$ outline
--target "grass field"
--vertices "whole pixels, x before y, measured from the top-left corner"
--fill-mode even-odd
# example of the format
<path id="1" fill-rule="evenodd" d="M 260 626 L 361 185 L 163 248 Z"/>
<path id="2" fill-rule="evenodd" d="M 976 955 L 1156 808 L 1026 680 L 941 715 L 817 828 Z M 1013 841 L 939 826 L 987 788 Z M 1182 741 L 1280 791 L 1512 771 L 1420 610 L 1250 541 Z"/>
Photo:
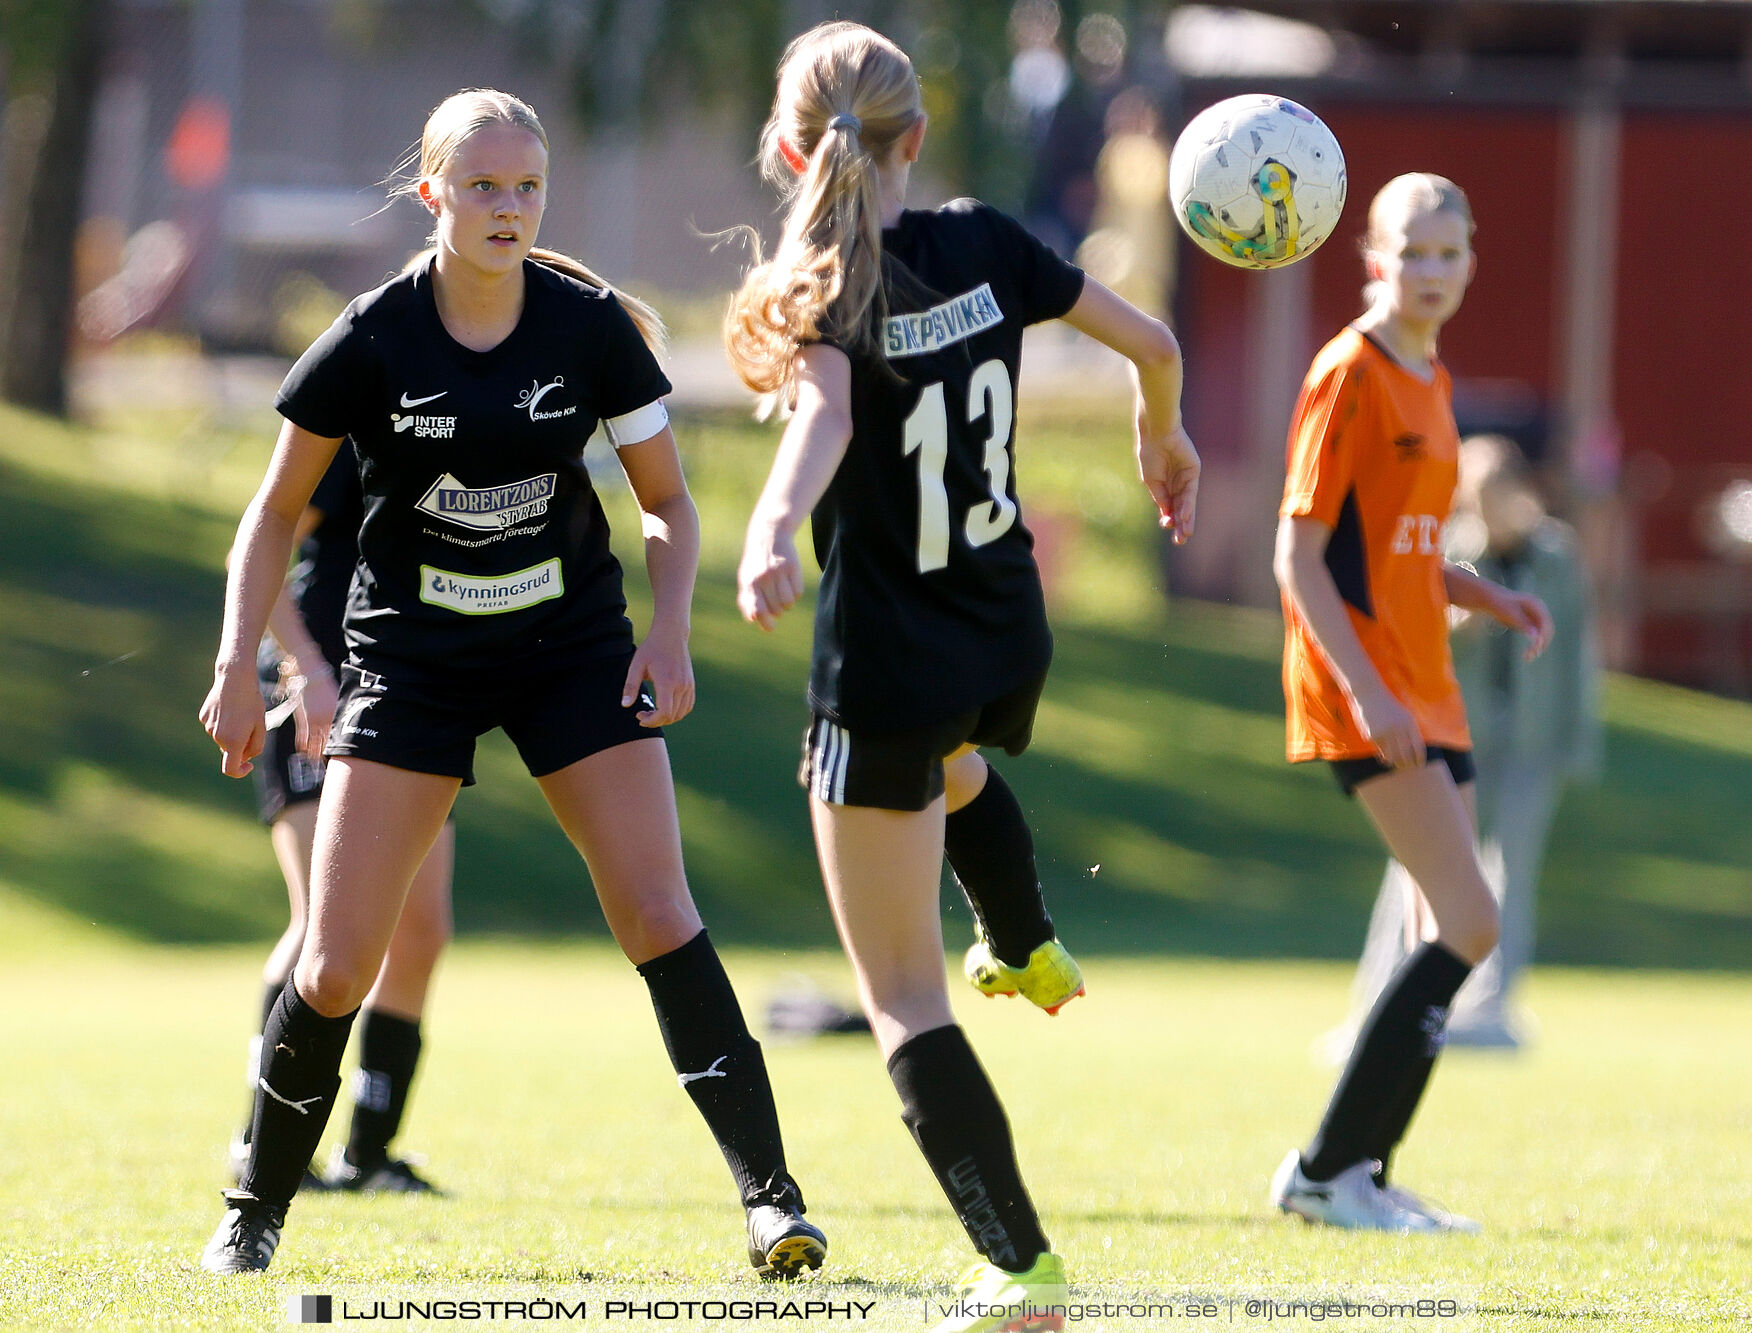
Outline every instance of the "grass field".
<path id="1" fill-rule="evenodd" d="M 1490 1225 L 1483 1238 L 1427 1242 L 1317 1233 L 1269 1216 L 1261 1200 L 1276 1159 L 1310 1131 L 1332 1075 L 1309 1062 L 1309 1041 L 1343 1014 L 1347 968 L 1355 950 L 1380 871 L 1374 839 L 1323 773 L 1282 764 L 1275 615 L 1162 599 L 1148 515 L 1128 481 L 1122 420 L 1043 422 L 1021 464 L 1025 501 L 1074 518 L 1054 599 L 1059 650 L 1033 753 L 1005 770 L 1032 813 L 1055 917 L 1088 969 L 1092 994 L 1057 1019 L 969 995 L 959 1006 L 1009 1105 L 1032 1188 L 1076 1282 L 1112 1291 L 1210 1295 L 1232 1327 L 1265 1327 L 1230 1298 L 1424 1295 L 1461 1301 L 1472 1313 L 1434 1327 L 1718 1329 L 1752 1320 L 1752 1077 L 1745 1055 L 1752 1018 L 1752 707 L 1635 680 L 1611 682 L 1604 781 L 1565 800 L 1540 901 L 1542 959 L 1527 992 L 1543 1033 L 1520 1059 L 1458 1052 L 1447 1061 L 1400 1164 L 1403 1178 Z M 283 894 L 245 785 L 225 783 L 193 717 L 211 670 L 224 547 L 263 458 L 272 422 L 157 419 L 74 429 L 0 410 L 0 990 L 0 1326 L 263 1328 L 285 1323 L 284 1294 L 329 1291 L 378 1300 L 485 1283 L 600 1300 L 620 1287 L 677 1298 L 752 1294 L 726 1174 L 665 1064 L 640 983 L 607 947 L 586 878 L 506 745 L 491 741 L 459 809 L 458 946 L 437 989 L 406 1147 L 426 1152 L 449 1200 L 302 1200 L 269 1282 L 214 1284 L 194 1272 L 195 1255 L 215 1220 L 223 1144 L 244 1104 L 239 1071 L 263 944 L 283 921 Z M 772 434 L 709 417 L 679 427 L 707 534 L 694 640 L 702 706 L 671 734 L 692 881 L 752 1012 L 792 973 L 846 994 L 792 771 L 809 637 L 803 613 L 766 639 L 735 620 L 727 576 Z M 798 1174 L 833 1241 L 834 1298 L 877 1301 L 863 1328 L 919 1328 L 969 1253 L 906 1135 L 867 1039 L 768 1046 Z M 946 897 L 951 940 L 966 938 L 965 909 Z M 609 493 L 618 531 L 628 531 L 626 496 Z M 1083 1327 L 1151 1327 L 1120 1317 Z"/>
<path id="2" fill-rule="evenodd" d="M 0 690 L 0 939 L 94 927 L 115 937 L 175 943 L 257 940 L 278 930 L 284 900 L 247 783 L 226 783 L 194 715 L 211 676 L 226 544 L 263 463 L 273 422 L 141 421 L 70 430 L 0 409 Z M 1031 509 L 1061 515 L 1061 572 L 1053 593 L 1058 649 L 1033 752 L 1004 769 L 1034 818 L 1042 867 L 1060 919 L 1088 949 L 1235 956 L 1350 957 L 1378 882 L 1380 855 L 1367 825 L 1318 766 L 1284 764 L 1276 613 L 1162 599 L 1150 513 L 1131 477 L 1123 416 L 1025 422 L 1021 482 Z M 1609 689 L 1604 782 L 1571 793 L 1559 817 L 1541 899 L 1541 955 L 1551 961 L 1677 968 L 1740 968 L 1752 954 L 1752 828 L 1743 815 L 1752 783 L 1752 706 L 1620 678 Z M 774 436 L 740 419 L 703 417 L 678 423 L 706 535 L 693 641 L 701 704 L 671 735 L 692 884 L 719 939 L 748 944 L 831 944 L 794 770 L 810 639 L 806 606 L 765 637 L 736 618 L 728 578 Z M 458 921 L 467 932 L 603 937 L 577 862 L 507 744 L 494 737 L 483 748 L 479 784 L 459 800 Z M 617 532 L 636 531 L 624 487 L 603 487 Z"/>
<path id="3" fill-rule="evenodd" d="M 1716 1330 L 1750 1319 L 1752 1076 L 1743 1057 L 1752 993 L 1744 978 L 1542 970 L 1527 994 L 1544 1033 L 1521 1057 L 1451 1052 L 1400 1162 L 1400 1177 L 1489 1224 L 1481 1238 L 1400 1238 L 1320 1232 L 1270 1214 L 1262 1196 L 1278 1156 L 1310 1130 L 1331 1075 L 1308 1060 L 1309 1041 L 1343 1012 L 1345 975 L 1331 964 L 1098 959 L 1089 966 L 1090 995 L 1053 1020 L 1016 1002 L 957 998 L 963 1017 L 1007 1101 L 1033 1194 L 1078 1286 L 1168 1295 L 1457 1299 L 1475 1312 L 1439 1328 Z M 627 1287 L 659 1300 L 763 1295 L 743 1266 L 739 1216 L 722 1163 L 667 1068 L 638 978 L 604 947 L 465 944 L 446 965 L 429 1021 L 428 1056 L 403 1140 L 453 1194 L 446 1199 L 300 1199 L 270 1278 L 217 1283 L 195 1271 L 196 1252 L 217 1218 L 222 1146 L 244 1104 L 240 1073 L 256 953 L 234 949 L 95 948 L 11 964 L 0 978 L 0 1059 L 10 1075 L 0 1127 L 0 1323 L 28 1328 L 269 1328 L 283 1322 L 286 1293 L 343 1292 L 353 1303 L 518 1290 L 597 1301 Z M 919 1329 L 969 1252 L 904 1130 L 872 1043 L 847 1037 L 766 1045 L 796 1172 L 833 1244 L 826 1276 L 876 1307 L 861 1328 Z M 733 952 L 729 963 L 751 1011 L 795 974 L 842 995 L 850 984 L 836 955 Z M 1110 1318 L 1085 1328 L 1178 1327 L 1179 1322 Z M 1401 1321 L 1350 1321 L 1339 1327 L 1405 1327 Z"/>

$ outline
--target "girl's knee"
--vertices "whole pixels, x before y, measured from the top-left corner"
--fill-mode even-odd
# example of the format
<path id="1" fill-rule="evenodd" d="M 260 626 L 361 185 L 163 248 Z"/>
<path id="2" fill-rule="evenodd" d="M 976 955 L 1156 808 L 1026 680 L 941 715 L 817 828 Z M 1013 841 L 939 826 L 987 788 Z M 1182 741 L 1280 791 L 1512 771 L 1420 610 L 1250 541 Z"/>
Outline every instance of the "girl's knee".
<path id="1" fill-rule="evenodd" d="M 978 796 L 986 780 L 987 764 L 976 748 L 969 747 L 945 760 L 945 791 L 947 810 L 953 812 L 965 806 Z"/>
<path id="2" fill-rule="evenodd" d="M 1464 920 L 1452 923 L 1439 929 L 1437 938 L 1446 947 L 1474 967 L 1483 962 L 1496 946 L 1500 937 L 1500 914 L 1494 902 L 1487 896 L 1486 901 L 1467 914 Z"/>
<path id="3" fill-rule="evenodd" d="M 295 983 L 299 995 L 307 1005 L 325 1017 L 338 1017 L 351 1012 L 362 1004 L 376 977 L 376 968 L 366 970 L 330 957 L 301 960 L 295 975 Z"/>
<path id="4" fill-rule="evenodd" d="M 641 963 L 674 951 L 698 935 L 703 926 L 691 897 L 684 887 L 678 892 L 652 893 L 641 897 L 625 916 L 628 928 L 619 942 L 631 961 Z"/>
<path id="5" fill-rule="evenodd" d="M 1493 908 L 1490 912 L 1487 919 L 1478 926 L 1472 940 L 1474 956 L 1468 960 L 1476 965 L 1482 962 L 1496 948 L 1501 936 L 1500 914 Z"/>

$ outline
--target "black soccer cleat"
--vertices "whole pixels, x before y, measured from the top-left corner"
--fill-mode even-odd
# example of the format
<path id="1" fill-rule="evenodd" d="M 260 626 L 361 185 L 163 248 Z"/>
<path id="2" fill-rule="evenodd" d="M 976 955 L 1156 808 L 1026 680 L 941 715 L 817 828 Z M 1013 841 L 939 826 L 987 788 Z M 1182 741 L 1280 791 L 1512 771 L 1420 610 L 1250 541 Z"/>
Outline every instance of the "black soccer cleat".
<path id="1" fill-rule="evenodd" d="M 324 1187 L 333 1191 L 363 1193 L 390 1193 L 443 1195 L 443 1191 L 419 1175 L 410 1161 L 385 1156 L 381 1161 L 363 1166 L 355 1165 L 347 1156 L 344 1148 L 338 1146 L 332 1156 Z"/>
<path id="2" fill-rule="evenodd" d="M 279 1243 L 287 1209 L 286 1205 L 267 1203 L 242 1190 L 222 1191 L 229 1208 L 201 1257 L 201 1267 L 207 1272 L 224 1275 L 264 1272 L 269 1266 Z"/>
<path id="3" fill-rule="evenodd" d="M 746 1207 L 750 1261 L 761 1280 L 793 1280 L 804 1271 L 818 1269 L 824 1261 L 828 1241 L 821 1230 L 802 1218 L 806 1209 L 799 1188 L 788 1175 L 781 1173 L 774 1176 L 760 1196 Z"/>

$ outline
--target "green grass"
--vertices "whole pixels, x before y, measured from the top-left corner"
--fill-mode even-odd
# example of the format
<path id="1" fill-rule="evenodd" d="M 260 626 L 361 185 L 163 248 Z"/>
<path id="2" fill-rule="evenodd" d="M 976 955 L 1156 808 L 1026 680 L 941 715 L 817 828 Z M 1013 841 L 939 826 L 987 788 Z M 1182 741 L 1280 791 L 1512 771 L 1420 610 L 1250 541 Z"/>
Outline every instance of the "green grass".
<path id="1" fill-rule="evenodd" d="M 1752 1021 L 1752 985 L 1743 978 L 1544 969 L 1527 990 L 1543 1034 L 1521 1057 L 1451 1052 L 1398 1165 L 1401 1178 L 1489 1224 L 1481 1238 L 1401 1238 L 1321 1232 L 1271 1214 L 1262 1196 L 1280 1153 L 1309 1132 L 1332 1075 L 1309 1063 L 1309 1041 L 1344 1012 L 1346 973 L 1336 965 L 1109 959 L 1090 964 L 1090 994 L 1053 1021 L 1017 1002 L 956 998 L 969 1032 L 1006 1098 L 1031 1191 L 1076 1283 L 1097 1289 L 1234 1296 L 1448 1296 L 1477 1310 L 1441 1328 L 1717 1330 L 1750 1317 L 1752 1072 L 1735 1056 Z M 447 1199 L 301 1198 L 269 1280 L 217 1283 L 194 1270 L 196 1253 L 217 1218 L 222 1146 L 244 1104 L 239 1075 L 258 959 L 255 950 L 98 949 L 70 958 L 19 960 L 0 974 L 0 1010 L 37 1018 L 0 1027 L 0 1064 L 9 1074 L 0 1128 L 0 1325 L 36 1328 L 273 1328 L 287 1293 L 341 1292 L 357 1302 L 504 1288 L 598 1300 L 619 1287 L 673 1299 L 759 1295 L 741 1256 L 740 1217 L 721 1161 L 667 1068 L 639 979 L 604 947 L 464 944 L 447 963 L 428 1020 L 428 1053 L 402 1145 L 429 1154 L 429 1173 L 453 1192 Z M 901 1125 L 879 1058 L 867 1037 L 766 1044 L 795 1170 L 833 1244 L 827 1276 L 879 1307 L 865 1327 L 915 1330 L 965 1262 L 969 1250 Z M 751 1014 L 795 974 L 843 996 L 850 982 L 837 954 L 738 950 L 728 960 Z"/>
<path id="2" fill-rule="evenodd" d="M 230 427 L 172 417 L 75 430 L 0 410 L 0 711 L 9 732 L 0 753 L 0 951 L 29 948 L 42 930 L 180 943 L 261 940 L 277 931 L 284 900 L 247 784 L 225 782 L 194 715 L 208 682 L 220 604 L 222 551 L 265 458 L 271 419 Z M 1283 763 L 1276 614 L 1164 599 L 1156 589 L 1160 546 L 1130 469 L 1123 416 L 1024 420 L 1021 479 L 1029 514 L 1053 513 L 1059 554 L 1052 592 L 1059 649 L 1032 752 L 1003 768 L 1031 814 L 1056 916 L 1084 951 L 1341 958 L 1354 951 L 1379 875 L 1380 852 L 1362 817 L 1318 767 Z M 1605 782 L 1571 792 L 1560 815 L 1540 904 L 1542 957 L 1553 961 L 1681 968 L 1740 968 L 1752 950 L 1752 826 L 1742 816 L 1752 781 L 1752 706 L 1622 678 L 1609 687 Z M 736 618 L 729 575 L 776 433 L 738 418 L 689 416 L 677 425 L 703 518 L 706 554 L 694 620 L 700 707 L 670 733 L 692 883 L 716 935 L 725 941 L 800 945 L 832 942 L 794 772 L 810 637 L 806 606 L 765 637 Z M 583 872 L 508 745 L 493 737 L 483 744 L 479 784 L 459 800 L 458 921 L 470 933 L 603 936 Z M 605 497 L 618 533 L 636 531 L 628 497 L 605 453 Z"/>
<path id="3" fill-rule="evenodd" d="M 1310 1131 L 1332 1075 L 1308 1062 L 1309 1041 L 1344 1012 L 1347 968 L 1278 958 L 1349 958 L 1360 938 L 1381 857 L 1359 814 L 1318 770 L 1283 764 L 1275 615 L 1161 599 L 1150 518 L 1130 483 L 1123 420 L 1024 422 L 1022 486 L 1029 513 L 1058 516 L 1057 660 L 1031 755 L 1004 767 L 1032 815 L 1055 917 L 1088 967 L 1092 994 L 1052 1022 L 1016 1004 L 960 1003 L 969 1029 L 1007 1099 L 1032 1190 L 1077 1281 L 1117 1292 L 1455 1297 L 1477 1312 L 1439 1327 L 1719 1329 L 1750 1319 L 1752 1078 L 1741 1055 L 1751 1020 L 1752 708 L 1641 681 L 1611 682 L 1605 780 L 1566 799 L 1541 897 L 1542 958 L 1594 968 L 1540 968 L 1526 992 L 1543 1034 L 1523 1058 L 1451 1055 L 1400 1161 L 1403 1178 L 1490 1224 L 1485 1237 L 1430 1243 L 1315 1232 L 1269 1216 L 1260 1199 L 1276 1158 Z M 270 1282 L 214 1284 L 193 1269 L 215 1215 L 222 1145 L 242 1110 L 241 1061 L 263 946 L 283 922 L 283 894 L 246 785 L 226 782 L 195 720 L 216 639 L 222 556 L 273 426 L 157 418 L 76 430 L 0 409 L 0 1013 L 0 1326 L 29 1328 L 276 1327 L 287 1291 L 412 1297 L 408 1283 L 581 1295 L 753 1296 L 723 1166 L 666 1067 L 639 981 L 606 945 L 586 877 L 506 745 L 490 740 L 459 812 L 458 919 L 466 932 L 434 992 L 427 1061 L 405 1140 L 456 1193 L 446 1200 L 305 1199 Z M 701 708 L 671 735 L 692 881 L 752 1011 L 793 972 L 847 995 L 793 779 L 809 628 L 802 610 L 768 638 L 735 619 L 728 576 L 774 434 L 737 420 L 693 417 L 678 424 L 707 535 L 695 637 Z M 902 1127 L 875 1051 L 858 1038 L 767 1047 L 797 1169 L 833 1241 L 834 1297 L 878 1300 L 867 1327 L 917 1329 L 968 1253 Z M 631 531 L 627 496 L 606 486 L 618 532 Z M 965 937 L 964 908 L 946 897 L 952 940 Z"/>

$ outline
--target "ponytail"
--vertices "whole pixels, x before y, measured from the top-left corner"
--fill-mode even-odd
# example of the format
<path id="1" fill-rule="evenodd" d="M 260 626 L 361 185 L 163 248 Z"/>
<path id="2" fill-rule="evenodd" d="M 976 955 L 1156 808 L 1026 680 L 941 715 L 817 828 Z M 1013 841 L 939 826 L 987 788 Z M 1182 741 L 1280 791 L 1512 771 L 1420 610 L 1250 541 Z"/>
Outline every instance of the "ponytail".
<path id="1" fill-rule="evenodd" d="M 852 355 L 880 356 L 878 330 L 885 315 L 878 165 L 924 114 L 912 63 L 895 45 L 862 24 L 837 22 L 820 25 L 793 41 L 780 65 L 778 95 L 762 136 L 762 173 L 790 197 L 781 236 L 770 260 L 762 260 L 758 238 L 753 237 L 754 263 L 729 305 L 723 330 L 732 368 L 749 388 L 789 405 L 795 401 L 795 357 L 799 346 L 828 339 Z"/>

